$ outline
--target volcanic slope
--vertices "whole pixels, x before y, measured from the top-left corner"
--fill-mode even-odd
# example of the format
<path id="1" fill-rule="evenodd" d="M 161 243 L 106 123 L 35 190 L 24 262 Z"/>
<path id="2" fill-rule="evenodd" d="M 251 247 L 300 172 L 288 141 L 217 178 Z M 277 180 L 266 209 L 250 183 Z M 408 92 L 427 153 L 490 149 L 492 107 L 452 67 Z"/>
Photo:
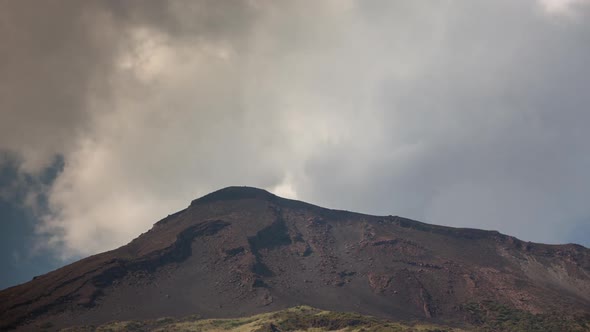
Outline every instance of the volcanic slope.
<path id="1" fill-rule="evenodd" d="M 297 201 L 281 198 L 263 190 L 247 187 L 228 187 L 193 201 L 188 208 L 167 217 L 155 224 L 152 229 L 120 248 L 84 259 L 39 277 L 27 283 L 0 291 L 0 329 L 36 329 L 44 324 L 57 328 L 77 325 L 100 324 L 111 321 L 152 319 L 168 316 L 178 317 L 196 314 L 205 318 L 238 317 L 279 310 L 300 305 L 308 305 L 326 310 L 355 312 L 389 319 L 440 322 L 459 326 L 466 323 L 477 324 L 478 316 L 473 313 L 492 304 L 532 314 L 555 314 L 573 319 L 587 319 L 590 314 L 590 250 L 578 245 L 548 245 L 525 242 L 498 232 L 437 226 L 394 216 L 381 217 L 327 209 Z"/>

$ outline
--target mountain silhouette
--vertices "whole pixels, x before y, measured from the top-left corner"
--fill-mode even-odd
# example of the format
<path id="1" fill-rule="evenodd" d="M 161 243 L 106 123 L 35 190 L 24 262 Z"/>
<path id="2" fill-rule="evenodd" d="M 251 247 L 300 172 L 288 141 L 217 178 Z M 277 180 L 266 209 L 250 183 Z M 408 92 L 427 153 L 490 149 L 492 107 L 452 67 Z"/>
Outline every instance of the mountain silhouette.
<path id="1" fill-rule="evenodd" d="M 103 323 L 115 320 L 148 319 L 169 316 L 177 317 L 196 314 L 202 317 L 235 317 L 279 310 L 300 305 L 306 305 L 327 310 L 355 312 L 388 319 L 429 321 L 456 324 L 473 323 L 469 308 L 482 303 L 495 303 L 533 314 L 590 315 L 590 250 L 580 245 L 546 245 L 522 241 L 495 231 L 437 226 L 395 216 L 375 216 L 323 208 L 303 202 L 281 198 L 261 189 L 246 187 L 228 187 L 192 201 L 189 207 L 159 221 L 148 231 L 122 247 L 86 258 L 17 286 L 0 291 L 0 329 L 34 329 L 44 323 L 50 323 L 53 328 Z"/>

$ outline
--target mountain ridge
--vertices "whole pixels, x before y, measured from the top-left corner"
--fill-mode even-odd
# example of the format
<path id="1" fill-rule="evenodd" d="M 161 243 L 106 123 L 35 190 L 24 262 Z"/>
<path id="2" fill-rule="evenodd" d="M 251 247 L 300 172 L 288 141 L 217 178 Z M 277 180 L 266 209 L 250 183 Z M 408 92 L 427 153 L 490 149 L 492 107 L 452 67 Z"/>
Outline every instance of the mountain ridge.
<path id="1" fill-rule="evenodd" d="M 392 319 L 422 319 L 460 324 L 468 317 L 462 306 L 474 299 L 478 302 L 491 300 L 533 313 L 561 310 L 566 314 L 590 313 L 590 249 L 575 244 L 549 245 L 527 242 L 493 231 L 432 225 L 396 216 L 374 216 L 347 211 L 327 209 L 304 202 L 282 198 L 261 189 L 249 187 L 227 187 L 192 201 L 189 207 L 160 220 L 147 232 L 122 247 L 86 258 L 17 286 L 0 291 L 0 328 L 31 328 L 40 322 L 52 321 L 57 328 L 88 322 L 102 323 L 117 318 L 150 318 L 198 313 L 206 317 L 223 317 L 233 313 L 253 314 L 305 304 L 332 310 L 353 311 Z"/>
<path id="2" fill-rule="evenodd" d="M 321 210 L 326 210 L 338 213 L 345 213 L 375 217 L 374 215 L 346 210 L 326 208 L 295 199 L 284 198 L 276 195 L 266 190 L 254 187 L 244 186 L 228 186 L 196 199 L 191 202 L 189 208 L 194 205 L 223 200 L 246 199 L 266 199 L 272 201 L 277 201 L 283 204 L 287 204 Z M 465 227 L 452 227 L 426 223 L 411 219 L 395 215 L 390 215 L 386 216 L 376 216 L 386 218 L 387 217 L 399 219 L 401 224 L 409 226 L 413 224 L 418 225 L 414 227 L 431 228 L 444 232 L 444 230 L 453 230 L 479 233 L 483 234 L 507 236 L 523 242 L 535 243 L 528 241 L 524 241 L 502 233 L 496 230 L 487 230 Z M 565 244 L 554 244 L 559 246 L 564 245 L 582 245 L 571 243 Z M 551 244 L 537 243 L 545 245 L 553 245 Z M 182 210 L 176 213 L 184 212 L 186 210 Z"/>

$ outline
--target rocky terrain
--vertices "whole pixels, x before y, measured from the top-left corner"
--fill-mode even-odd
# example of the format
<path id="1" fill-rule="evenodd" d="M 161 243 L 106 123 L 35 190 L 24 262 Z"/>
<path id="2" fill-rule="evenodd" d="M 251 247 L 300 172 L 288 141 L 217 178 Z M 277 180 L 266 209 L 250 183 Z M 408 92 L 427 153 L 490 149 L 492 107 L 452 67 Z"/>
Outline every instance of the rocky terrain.
<path id="1" fill-rule="evenodd" d="M 541 324 L 549 324 L 548 316 L 575 323 L 583 330 L 590 318 L 590 250 L 578 245 L 548 245 L 525 242 L 497 232 L 436 226 L 395 216 L 376 216 L 326 209 L 302 202 L 280 198 L 260 189 L 245 187 L 228 187 L 195 200 L 185 209 L 159 221 L 150 230 L 123 247 L 84 259 L 23 284 L 0 291 L 0 329 L 38 330 L 42 326 L 51 329 L 85 325 L 98 325 L 113 321 L 143 320 L 194 315 L 204 318 L 241 317 L 303 305 L 334 311 L 351 312 L 400 321 L 420 321 L 451 326 L 485 326 L 491 317 L 538 317 Z"/>

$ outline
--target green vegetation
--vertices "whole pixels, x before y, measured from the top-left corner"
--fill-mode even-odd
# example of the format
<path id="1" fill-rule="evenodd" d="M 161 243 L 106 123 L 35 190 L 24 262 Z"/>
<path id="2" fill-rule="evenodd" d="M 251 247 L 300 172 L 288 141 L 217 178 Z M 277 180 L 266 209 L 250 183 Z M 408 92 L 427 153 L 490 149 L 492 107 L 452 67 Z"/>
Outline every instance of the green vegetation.
<path id="1" fill-rule="evenodd" d="M 282 332 L 290 331 L 305 332 L 339 331 L 356 332 L 462 332 L 471 331 L 484 332 L 509 331 L 513 332 L 522 331 L 570 331 L 574 332 L 590 331 L 590 317 L 563 317 L 555 315 L 535 315 L 521 310 L 517 310 L 495 302 L 468 303 L 462 307 L 472 325 L 468 328 L 462 329 L 422 323 L 414 324 L 394 322 L 360 314 L 325 311 L 305 306 L 300 306 L 276 312 L 261 314 L 249 317 L 230 319 L 201 319 L 197 316 L 191 316 L 183 319 L 161 318 L 157 320 L 114 322 L 99 326 L 89 326 L 70 328 L 63 331 L 69 332 L 89 332 L 149 331 L 156 332 L 172 331 L 183 332 Z"/>
<path id="2" fill-rule="evenodd" d="M 104 332 L 143 331 L 162 332 L 166 331 L 189 332 L 275 332 L 297 331 L 302 332 L 344 331 L 353 332 L 458 332 L 463 330 L 433 325 L 420 324 L 416 325 L 403 324 L 352 313 L 345 313 L 325 311 L 305 306 L 301 306 L 276 312 L 262 314 L 244 318 L 228 319 L 198 319 L 198 317 L 191 317 L 177 320 L 169 318 L 164 318 L 151 321 L 136 321 L 114 322 L 99 326 L 89 326 L 70 328 L 63 331 L 70 332 Z"/>
<path id="3" fill-rule="evenodd" d="M 578 332 L 590 331 L 590 316 L 574 316 L 570 317 L 554 314 L 534 314 L 521 310 L 516 309 L 491 301 L 485 301 L 481 303 L 470 303 L 463 306 L 463 309 L 468 313 L 471 323 L 477 326 L 477 331 L 512 331 L 516 332 L 521 331 L 531 332 L 558 331 Z"/>

